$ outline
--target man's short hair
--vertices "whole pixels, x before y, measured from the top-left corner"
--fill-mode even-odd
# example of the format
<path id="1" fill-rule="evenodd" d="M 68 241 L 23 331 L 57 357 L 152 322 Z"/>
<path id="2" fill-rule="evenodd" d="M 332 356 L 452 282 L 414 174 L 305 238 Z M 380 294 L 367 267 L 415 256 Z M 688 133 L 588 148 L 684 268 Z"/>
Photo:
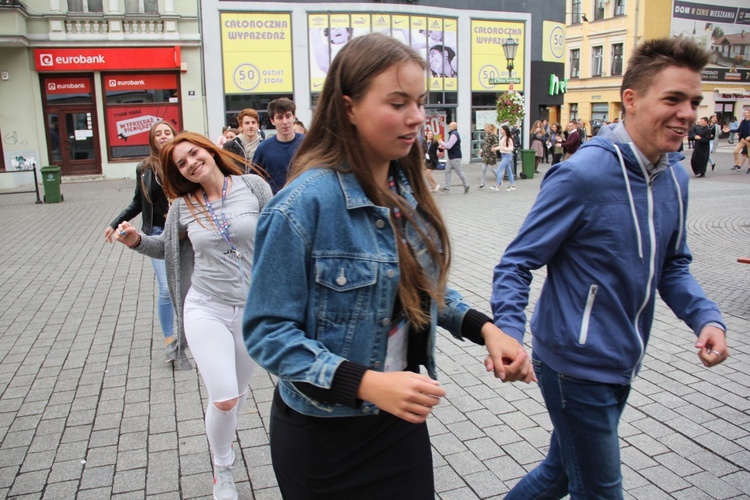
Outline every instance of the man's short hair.
<path id="1" fill-rule="evenodd" d="M 685 38 L 662 38 L 645 41 L 636 47 L 628 62 L 627 68 L 621 86 L 621 100 L 625 90 L 630 89 L 642 93 L 646 92 L 660 72 L 666 68 L 674 66 L 689 69 L 698 73 L 708 64 L 711 55 L 691 39 Z"/>
<path id="2" fill-rule="evenodd" d="M 245 116 L 249 116 L 255 120 L 256 122 L 260 121 L 258 112 L 255 110 L 250 108 L 246 108 L 239 112 L 237 116 L 237 123 L 240 128 Z"/>
<path id="3" fill-rule="evenodd" d="M 282 97 L 271 101 L 267 107 L 267 112 L 270 118 L 274 118 L 278 112 L 283 115 L 290 111 L 294 116 L 296 113 L 296 106 L 294 102 L 286 97 Z"/>

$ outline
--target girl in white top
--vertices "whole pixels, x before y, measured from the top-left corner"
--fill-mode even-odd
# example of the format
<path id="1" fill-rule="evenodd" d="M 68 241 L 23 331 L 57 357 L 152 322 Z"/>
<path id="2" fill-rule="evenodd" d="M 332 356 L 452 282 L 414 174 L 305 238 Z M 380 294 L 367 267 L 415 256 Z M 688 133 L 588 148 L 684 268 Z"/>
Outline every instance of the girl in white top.
<path id="1" fill-rule="evenodd" d="M 503 184 L 503 174 L 507 173 L 510 184 L 506 191 L 515 191 L 514 179 L 512 165 L 514 145 L 512 134 L 508 125 L 503 125 L 500 129 L 499 145 L 491 149 L 494 151 L 499 151 L 501 154 L 501 161 L 497 170 L 497 178 L 496 185 L 489 188 L 494 191 L 499 191 Z"/>
<path id="2" fill-rule="evenodd" d="M 237 419 L 247 395 L 249 381 L 256 366 L 247 353 L 242 336 L 242 318 L 251 275 L 257 218 L 260 212 L 272 195 L 269 185 L 258 175 L 241 175 L 244 159 L 218 147 L 201 135 L 185 131 L 162 149 L 160 156 L 164 171 L 164 190 L 167 195 L 175 200 L 169 211 L 163 235 L 147 236 L 123 221 L 115 236 L 122 243 L 153 258 L 165 258 L 170 289 L 176 311 L 176 324 L 181 326 L 209 394 L 209 403 L 206 412 L 206 432 L 214 458 L 214 499 L 237 499 L 232 470 L 234 459 L 232 442 L 236 432 Z"/>

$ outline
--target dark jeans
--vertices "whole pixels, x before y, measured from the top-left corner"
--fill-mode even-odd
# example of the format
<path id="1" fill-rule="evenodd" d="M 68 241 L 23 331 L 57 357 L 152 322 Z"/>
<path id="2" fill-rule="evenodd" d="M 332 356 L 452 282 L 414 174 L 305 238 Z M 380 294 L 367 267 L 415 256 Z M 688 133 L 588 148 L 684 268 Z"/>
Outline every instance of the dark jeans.
<path id="1" fill-rule="evenodd" d="M 558 499 L 570 494 L 572 500 L 581 499 L 600 499 L 615 500 L 623 498 L 618 431 L 619 420 L 624 409 L 630 389 L 629 385 L 604 384 L 570 377 L 557 373 L 544 363 L 533 352 L 532 359 L 543 397 L 554 428 L 547 457 L 518 483 L 504 499 L 509 500 Z"/>

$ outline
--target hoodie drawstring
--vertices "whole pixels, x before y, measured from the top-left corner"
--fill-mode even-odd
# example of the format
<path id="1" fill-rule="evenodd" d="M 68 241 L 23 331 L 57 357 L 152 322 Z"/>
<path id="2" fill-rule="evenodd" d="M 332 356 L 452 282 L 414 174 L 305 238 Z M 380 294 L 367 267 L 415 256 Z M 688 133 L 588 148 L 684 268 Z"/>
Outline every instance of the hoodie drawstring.
<path id="1" fill-rule="evenodd" d="M 674 182 L 677 195 L 678 204 L 679 208 L 679 222 L 678 237 L 675 243 L 675 252 L 679 251 L 680 245 L 683 237 L 684 229 L 684 209 L 680 186 L 673 168 L 671 168 L 670 172 Z"/>
<path id="2" fill-rule="evenodd" d="M 642 262 L 644 258 L 643 249 L 643 244 L 641 231 L 638 222 L 634 201 L 625 163 L 621 152 L 617 144 L 614 144 L 615 149 L 619 159 L 622 172 L 625 183 L 633 221 L 637 236 L 637 245 L 638 247 L 639 257 Z"/>

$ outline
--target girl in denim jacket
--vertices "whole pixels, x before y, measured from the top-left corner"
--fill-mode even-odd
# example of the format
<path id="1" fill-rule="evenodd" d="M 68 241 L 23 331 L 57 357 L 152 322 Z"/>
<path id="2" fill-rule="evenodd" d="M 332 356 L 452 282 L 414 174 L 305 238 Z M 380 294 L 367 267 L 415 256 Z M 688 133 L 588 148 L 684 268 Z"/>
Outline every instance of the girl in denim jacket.
<path id="1" fill-rule="evenodd" d="M 271 201 L 259 218 L 252 282 L 245 311 L 243 331 L 250 356 L 279 379 L 271 410 L 270 439 L 273 467 L 284 498 L 388 498 L 433 499 L 434 491 L 430 442 L 425 420 L 446 392 L 435 379 L 435 328 L 439 325 L 457 337 L 488 345 L 487 369 L 504 380 L 533 380 L 532 368 L 523 347 L 500 332 L 485 315 L 468 307 L 446 284 L 450 257 L 448 233 L 422 172 L 424 154 L 418 143 L 418 133 L 424 122 L 425 63 L 413 49 L 378 33 L 349 41 L 332 63 L 309 131 L 292 164 L 291 181 Z M 419 374 L 420 364 L 426 367 L 428 375 Z"/>

